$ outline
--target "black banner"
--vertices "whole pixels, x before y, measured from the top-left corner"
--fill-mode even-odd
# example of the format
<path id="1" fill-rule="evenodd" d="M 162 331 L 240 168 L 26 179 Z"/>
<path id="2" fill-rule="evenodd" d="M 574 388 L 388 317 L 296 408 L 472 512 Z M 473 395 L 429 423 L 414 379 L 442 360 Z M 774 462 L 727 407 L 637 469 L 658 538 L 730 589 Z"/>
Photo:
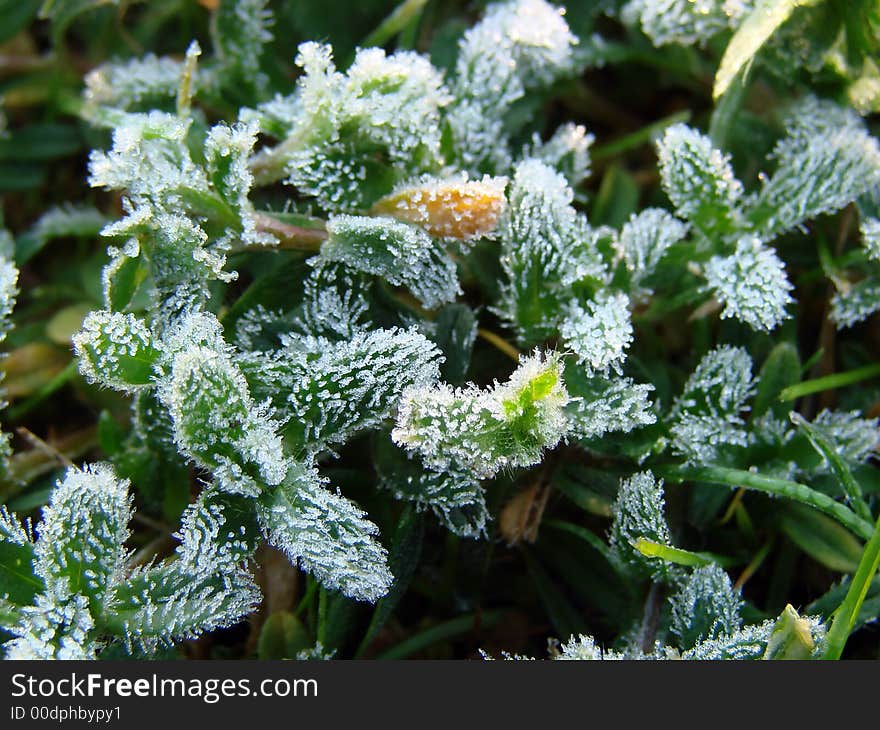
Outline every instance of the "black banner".
<path id="1" fill-rule="evenodd" d="M 717 662 L 361 662 L 185 662 L 0 662 L 0 728 L 56 727 L 171 728 L 211 728 L 302 727 L 305 722 L 316 728 L 375 727 L 429 727 L 542 728 L 564 723 L 586 728 L 608 723 L 612 728 L 647 727 L 673 722 L 678 726 L 748 725 L 778 717 L 791 726 L 815 727 L 833 718 L 850 722 L 859 711 L 871 712 L 869 699 L 880 676 L 880 666 L 872 662 L 823 663 Z"/>

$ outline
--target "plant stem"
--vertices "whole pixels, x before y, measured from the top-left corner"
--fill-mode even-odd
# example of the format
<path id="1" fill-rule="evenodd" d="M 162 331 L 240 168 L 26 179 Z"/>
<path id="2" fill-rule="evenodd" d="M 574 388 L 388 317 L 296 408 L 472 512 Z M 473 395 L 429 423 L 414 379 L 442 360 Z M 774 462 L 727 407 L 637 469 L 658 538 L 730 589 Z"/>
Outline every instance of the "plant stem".
<path id="1" fill-rule="evenodd" d="M 874 364 L 842 373 L 838 373 L 806 381 L 790 386 L 782 391 L 779 396 L 780 401 L 790 401 L 808 395 L 826 390 L 835 389 L 856 383 L 871 378 L 880 376 L 880 364 Z"/>
<path id="2" fill-rule="evenodd" d="M 870 540 L 874 531 L 872 524 L 860 517 L 847 507 L 825 494 L 800 483 L 765 476 L 754 472 L 715 466 L 706 467 L 680 467 L 668 469 L 656 469 L 657 473 L 671 481 L 678 482 L 687 480 L 718 484 L 733 487 L 742 487 L 776 496 L 785 497 L 810 506 L 832 517 L 863 539 Z"/>
<path id="3" fill-rule="evenodd" d="M 839 608 L 835 612 L 831 627 L 827 635 L 827 649 L 822 658 L 829 660 L 839 659 L 856 622 L 860 610 L 874 576 L 880 566 L 880 520 L 879 518 L 872 535 L 865 548 L 855 574 L 845 597 Z"/>
<path id="4" fill-rule="evenodd" d="M 265 214 L 260 213 L 255 216 L 257 229 L 262 232 L 270 233 L 278 239 L 278 245 L 271 247 L 260 247 L 261 249 L 270 250 L 283 249 L 316 252 L 320 250 L 320 246 L 329 236 L 324 228 L 308 228 L 289 224 Z"/>
<path id="5" fill-rule="evenodd" d="M 500 336 L 495 333 L 483 328 L 478 328 L 477 333 L 481 337 L 517 363 L 519 362 L 521 355 L 520 351 L 515 347 Z"/>

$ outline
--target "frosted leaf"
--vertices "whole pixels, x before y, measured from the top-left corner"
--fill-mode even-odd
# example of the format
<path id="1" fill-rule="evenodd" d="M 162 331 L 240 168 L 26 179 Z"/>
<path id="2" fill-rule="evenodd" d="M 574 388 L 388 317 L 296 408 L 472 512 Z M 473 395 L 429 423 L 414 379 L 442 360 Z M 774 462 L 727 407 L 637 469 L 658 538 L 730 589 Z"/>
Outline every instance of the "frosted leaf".
<path id="1" fill-rule="evenodd" d="M 159 389 L 159 396 L 170 412 L 174 425 L 175 440 L 180 452 L 206 468 L 212 469 L 221 487 L 228 492 L 255 495 L 266 485 L 276 485 L 285 477 L 288 463 L 283 455 L 281 439 L 276 432 L 277 424 L 267 416 L 267 405 L 253 402 L 244 376 L 227 354 L 200 346 L 178 352 L 173 358 L 169 376 Z"/>
<path id="2" fill-rule="evenodd" d="M 470 240 L 487 236 L 494 232 L 506 205 L 504 192 L 507 182 L 507 178 L 484 176 L 479 180 L 469 180 L 467 174 L 450 178 L 436 178 L 426 177 L 416 182 L 410 182 L 400 186 L 373 205 L 373 212 L 389 215 L 421 226 L 433 236 L 461 240 Z"/>
<path id="3" fill-rule="evenodd" d="M 746 446 L 748 439 L 741 413 L 745 410 L 755 388 L 751 373 L 752 361 L 745 349 L 722 345 L 705 355 L 685 385 L 683 393 L 673 403 L 671 432 L 675 451 L 686 457 L 689 463 L 708 463 L 717 457 L 719 448 L 725 445 Z"/>
<path id="4" fill-rule="evenodd" d="M 870 277 L 855 284 L 846 284 L 845 288 L 838 284 L 839 288 L 832 298 L 830 316 L 839 329 L 845 329 L 865 320 L 880 309 L 880 280 Z"/>
<path id="5" fill-rule="evenodd" d="M 734 633 L 741 625 L 740 610 L 743 604 L 739 591 L 734 589 L 725 571 L 715 563 L 694 569 L 682 582 L 675 594 L 670 597 L 671 611 L 671 630 L 678 638 L 680 648 L 687 649 L 702 641 L 717 638 L 721 635 Z"/>
<path id="6" fill-rule="evenodd" d="M 566 370 L 566 383 L 569 391 L 573 397 L 566 410 L 569 417 L 571 436 L 584 439 L 593 439 L 610 432 L 628 432 L 657 421 L 649 398 L 654 386 L 647 384 L 637 384 L 628 378 L 615 378 L 610 380 L 596 377 L 587 377 L 583 371 L 575 374 L 570 368 Z"/>
<path id="7" fill-rule="evenodd" d="M 704 44 L 720 32 L 737 26 L 752 9 L 755 4 L 750 0 L 631 0 L 621 9 L 621 17 L 627 24 L 634 25 L 638 23 L 645 34 L 658 47 L 670 44 L 687 45 Z"/>
<path id="8" fill-rule="evenodd" d="M 329 239 L 321 246 L 321 258 L 327 261 L 340 262 L 356 270 L 381 276 L 393 285 L 406 286 L 427 308 L 434 308 L 445 302 L 453 301 L 460 290 L 454 262 L 448 257 L 442 246 L 421 228 L 392 218 L 339 215 L 330 218 L 327 225 Z"/>
<path id="9" fill-rule="evenodd" d="M 129 645 L 139 644 L 148 652 L 176 640 L 194 638 L 204 632 L 235 624 L 258 607 L 261 595 L 251 575 L 245 570 L 239 567 L 210 572 L 194 570 L 181 559 L 135 570 L 115 591 L 115 605 L 113 613 L 107 617 L 106 622 L 113 631 L 124 638 Z"/>
<path id="10" fill-rule="evenodd" d="M 688 226 L 664 210 L 656 208 L 648 208 L 637 214 L 633 214 L 627 223 L 623 225 L 617 243 L 617 248 L 629 272 L 634 285 L 639 286 L 644 279 L 653 274 L 669 247 L 683 239 L 687 234 Z"/>
<path id="11" fill-rule="evenodd" d="M 764 658 L 770 640 L 777 623 L 773 618 L 760 624 L 745 626 L 735 632 L 704 641 L 682 654 L 682 659 L 711 661 L 722 660 L 755 660 Z M 825 643 L 825 627 L 817 617 L 805 617 L 815 649 L 812 658 L 822 655 Z"/>
<path id="12" fill-rule="evenodd" d="M 576 637 L 574 636 L 570 637 L 569 641 L 561 646 L 561 653 L 555 658 L 558 660 L 571 660 L 575 661 L 596 660 L 622 660 L 626 658 L 623 654 L 609 650 L 604 650 L 598 645 L 593 637 L 581 634 Z"/>
<path id="13" fill-rule="evenodd" d="M 272 154 L 281 158 L 289 175 L 289 182 L 305 193 L 315 197 L 323 209 L 338 212 L 367 208 L 403 178 L 437 169 L 440 158 L 440 110 L 449 100 L 440 74 L 425 58 L 413 52 L 400 51 L 388 57 L 381 48 L 360 49 L 346 75 L 335 70 L 329 46 L 306 42 L 300 46 L 297 64 L 305 70 L 297 85 L 302 113 L 287 142 L 280 145 Z"/>
<path id="14" fill-rule="evenodd" d="M 219 74 L 223 76 L 227 86 L 242 85 L 261 91 L 268 85 L 268 78 L 260 69 L 260 60 L 265 46 L 272 41 L 271 26 L 274 18 L 266 0 L 220 0 L 212 18 L 212 37 Z"/>
<path id="15" fill-rule="evenodd" d="M 411 388 L 404 392 L 392 438 L 400 446 L 420 454 L 430 470 L 443 471 L 457 468 L 472 473 L 478 479 L 491 477 L 504 468 L 529 466 L 539 462 L 545 449 L 553 448 L 567 433 L 568 423 L 564 408 L 569 399 L 562 380 L 561 363 L 557 355 L 535 355 L 522 359 L 508 382 L 483 391 L 472 385 L 454 390 L 445 384 L 435 388 Z"/>
<path id="16" fill-rule="evenodd" d="M 0 542 L 22 545 L 30 544 L 33 540 L 33 536 L 29 521 L 24 524 L 21 523 L 14 513 L 11 513 L 5 505 L 0 506 Z"/>
<path id="17" fill-rule="evenodd" d="M 35 552 L 35 571 L 45 581 L 49 594 L 84 596 L 93 615 L 98 615 L 108 608 L 111 600 L 110 589 L 123 578 L 128 552 L 124 545 L 129 536 L 128 526 L 132 501 L 128 494 L 128 482 L 118 479 L 110 465 L 98 464 L 81 470 L 71 467 L 53 491 L 38 528 Z"/>
<path id="18" fill-rule="evenodd" d="M 860 232 L 862 240 L 862 245 L 870 259 L 880 262 L 880 219 L 874 218 L 866 218 L 861 221 L 860 226 Z"/>
<path id="19" fill-rule="evenodd" d="M 100 646 L 91 636 L 95 623 L 89 611 L 89 601 L 85 596 L 77 595 L 67 597 L 62 594 L 39 594 L 34 605 L 21 607 L 19 623 L 6 628 L 14 637 L 2 646 L 6 660 L 95 660 Z"/>
<path id="20" fill-rule="evenodd" d="M 73 344 L 80 371 L 87 381 L 126 391 L 132 391 L 151 384 L 156 374 L 155 369 L 161 357 L 161 345 L 155 341 L 153 335 L 143 322 L 133 315 L 101 310 L 89 313 L 83 321 L 82 328 L 73 338 Z"/>
<path id="21" fill-rule="evenodd" d="M 325 588 L 340 591 L 348 597 L 373 603 L 386 594 L 394 578 L 387 567 L 387 551 L 376 539 L 378 529 L 357 506 L 340 494 L 331 492 L 324 486 L 325 482 L 313 467 L 293 466 L 285 482 L 262 498 L 259 516 L 271 544 L 284 552 L 294 564 L 313 574 Z"/>
<path id="22" fill-rule="evenodd" d="M 875 138 L 869 135 L 864 123 L 856 113 L 831 102 L 808 97 L 797 104 L 786 119 L 787 135 L 777 143 L 772 156 L 777 160 L 777 169 L 769 179 L 765 179 L 749 216 L 759 234 L 765 239 L 799 226 L 806 220 L 839 210 L 880 183 L 880 146 Z"/>
<path id="23" fill-rule="evenodd" d="M 101 231 L 108 222 L 106 217 L 97 209 L 89 205 L 77 205 L 68 203 L 48 209 L 36 222 L 33 226 L 20 237 L 20 245 L 34 251 L 40 250 L 48 241 L 63 237 L 92 238 Z"/>
<path id="24" fill-rule="evenodd" d="M 253 176 L 248 166 L 248 159 L 256 142 L 257 124 L 252 122 L 248 124 L 236 124 L 231 126 L 221 123 L 214 126 L 209 130 L 204 147 L 207 173 L 214 191 L 222 197 L 240 219 L 238 236 L 242 245 L 269 245 L 275 243 L 275 239 L 271 235 L 257 231 L 253 206 L 248 197 L 253 181 Z"/>
<path id="25" fill-rule="evenodd" d="M 680 216 L 691 222 L 697 229 L 710 238 L 728 233 L 737 225 L 740 215 L 737 207 L 743 195 L 743 184 L 735 177 L 729 157 L 714 147 L 709 138 L 683 123 L 668 126 L 657 146 L 662 185 Z"/>
<path id="26" fill-rule="evenodd" d="M 503 116 L 509 107 L 529 90 L 546 85 L 573 70 L 574 63 L 572 50 L 577 41 L 565 22 L 559 9 L 542 0 L 514 0 L 488 6 L 482 20 L 466 32 L 460 41 L 453 90 L 456 101 L 447 115 L 458 159 L 465 170 L 474 174 L 489 171 L 485 168 L 504 170 L 511 164 L 504 131 Z"/>
<path id="27" fill-rule="evenodd" d="M 391 417 L 406 387 L 431 387 L 439 378 L 440 353 L 429 340 L 417 332 L 391 329 L 358 332 L 350 341 L 336 342 L 318 338 L 291 338 L 278 358 L 262 361 L 262 371 L 259 363 L 253 360 L 243 366 L 258 392 L 273 398 L 274 405 L 287 421 L 286 437 L 301 448 L 317 452 L 332 444 L 344 443 L 357 431 L 374 427 Z"/>
<path id="28" fill-rule="evenodd" d="M 479 481 L 469 474 L 456 471 L 438 472 L 419 470 L 398 470 L 380 476 L 380 485 L 391 491 L 396 499 L 413 502 L 419 509 L 430 509 L 443 525 L 453 533 L 462 537 L 475 538 L 485 534 L 486 523 L 489 518 L 483 489 Z"/>
<path id="29" fill-rule="evenodd" d="M 559 328 L 563 339 L 589 374 L 599 373 L 607 375 L 611 368 L 619 374 L 621 365 L 626 357 L 625 351 L 633 341 L 633 330 L 629 312 L 630 302 L 625 293 L 601 291 L 582 308 L 575 300 L 571 303 L 566 317 Z"/>
<path id="30" fill-rule="evenodd" d="M 501 261 L 506 280 L 502 284 L 498 313 L 513 326 L 521 343 L 538 343 L 554 335 L 571 298 L 571 284 L 580 279 L 604 279 L 605 273 L 599 252 L 589 245 L 592 240 L 585 219 L 579 216 L 572 206 L 573 192 L 562 175 L 540 161 L 526 160 L 517 165 L 509 194 L 509 205 L 499 230 L 502 250 Z"/>
<path id="31" fill-rule="evenodd" d="M 588 178 L 591 172 L 589 150 L 596 138 L 591 134 L 587 134 L 584 126 L 571 123 L 566 123 L 559 127 L 548 141 L 542 142 L 538 136 L 534 136 L 531 144 L 524 149 L 521 157 L 539 160 L 563 174 L 570 186 L 576 188 Z"/>
<path id="32" fill-rule="evenodd" d="M 650 471 L 636 473 L 628 479 L 621 481 L 617 497 L 612 507 L 613 520 L 610 533 L 610 543 L 613 553 L 621 563 L 641 574 L 660 577 L 666 574 L 667 566 L 663 561 L 654 561 L 644 556 L 633 546 L 636 540 L 642 538 L 664 545 L 671 545 L 671 538 L 664 512 L 665 504 L 662 479 L 658 482 Z"/>
<path id="33" fill-rule="evenodd" d="M 755 236 L 747 236 L 739 239 L 734 253 L 729 256 L 714 256 L 705 266 L 704 273 L 715 296 L 724 306 L 721 317 L 738 319 L 756 330 L 769 332 L 790 316 L 786 312 L 786 306 L 794 301 L 789 293 L 793 287 L 787 277 L 784 264 L 772 249 L 764 245 Z"/>
<path id="34" fill-rule="evenodd" d="M 875 453 L 880 441 L 880 419 L 862 418 L 858 411 L 831 411 L 826 409 L 820 412 L 811 424 L 842 458 L 853 463 L 862 463 Z"/>
<path id="35" fill-rule="evenodd" d="M 364 277 L 348 270 L 342 265 L 330 263 L 322 263 L 319 259 L 304 283 L 304 298 L 301 322 L 296 324 L 306 335 L 348 340 L 367 326 L 369 305 L 367 299 L 372 284 Z"/>
<path id="36" fill-rule="evenodd" d="M 256 525 L 250 525 L 253 506 L 248 499 L 240 499 L 241 504 L 236 505 L 231 501 L 235 498 L 213 489 L 209 489 L 202 492 L 196 501 L 188 506 L 182 515 L 180 531 L 174 535 L 180 542 L 177 552 L 182 563 L 195 574 L 205 574 L 213 572 L 230 572 L 242 567 L 252 555 L 257 543 Z M 241 515 L 235 513 L 235 506 L 241 512 L 248 512 L 244 520 Z"/>
<path id="37" fill-rule="evenodd" d="M 260 104 L 254 109 L 243 108 L 239 112 L 239 120 L 247 125 L 253 122 L 257 123 L 261 132 L 279 139 L 283 139 L 289 136 L 296 125 L 300 123 L 304 113 L 301 99 L 298 94 L 283 95 L 276 93 L 273 98 Z"/>
<path id="38" fill-rule="evenodd" d="M 84 98 L 87 103 L 112 107 L 123 110 L 130 111 L 156 105 L 171 104 L 175 100 L 180 82 L 183 66 L 181 62 L 165 57 L 158 57 L 150 53 L 141 58 L 103 64 L 86 74 L 85 80 Z"/>
<path id="39" fill-rule="evenodd" d="M 233 341 L 237 349 L 244 351 L 265 350 L 275 349 L 279 343 L 279 336 L 283 333 L 288 333 L 293 325 L 293 317 L 278 310 L 272 311 L 267 310 L 261 303 L 246 311 L 235 321 L 235 335 Z"/>
<path id="40" fill-rule="evenodd" d="M 10 259 L 0 254 L 0 344 L 4 341 L 11 327 L 11 315 L 19 292 L 18 287 L 19 270 Z"/>
<path id="41" fill-rule="evenodd" d="M 769 637 L 763 660 L 803 660 L 821 657 L 827 648 L 826 631 L 824 624 L 815 617 L 801 617 L 789 603 L 778 618 Z"/>

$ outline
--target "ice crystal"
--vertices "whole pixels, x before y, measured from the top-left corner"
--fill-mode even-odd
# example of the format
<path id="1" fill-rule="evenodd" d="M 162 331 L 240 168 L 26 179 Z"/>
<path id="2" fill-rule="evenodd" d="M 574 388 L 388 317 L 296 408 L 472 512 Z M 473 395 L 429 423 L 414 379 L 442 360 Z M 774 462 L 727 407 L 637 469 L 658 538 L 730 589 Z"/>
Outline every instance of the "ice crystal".
<path id="1" fill-rule="evenodd" d="M 837 211 L 880 183 L 880 146 L 875 138 L 869 135 L 864 123 L 855 112 L 831 102 L 808 97 L 793 108 L 786 119 L 787 135 L 776 144 L 773 154 L 778 166 L 770 178 L 765 180 L 749 216 L 764 239 L 793 228 L 818 215 Z"/>
<path id="2" fill-rule="evenodd" d="M 706 463 L 717 457 L 720 448 L 724 446 L 745 446 L 749 440 L 741 415 L 754 391 L 751 359 L 745 349 L 722 345 L 706 354 L 688 380 L 682 393 L 673 404 L 671 430 L 675 450 L 686 457 L 689 462 Z"/>
<path id="3" fill-rule="evenodd" d="M 582 279 L 604 280 L 605 272 L 599 253 L 591 246 L 592 241 L 586 221 L 572 208 L 573 192 L 562 175 L 538 160 L 527 160 L 517 165 L 509 193 L 509 207 L 500 227 L 502 254 L 501 262 L 505 276 L 498 311 L 515 329 L 522 343 L 537 343 L 556 333 L 558 325 L 571 298 L 571 284 Z"/>
<path id="4" fill-rule="evenodd" d="M 625 352 L 633 340 L 633 330 L 629 311 L 630 303 L 628 297 L 621 292 L 601 292 L 583 308 L 575 301 L 571 303 L 566 317 L 560 327 L 560 333 L 564 341 L 574 352 L 579 362 L 585 366 L 590 373 L 596 372 L 607 375 L 610 368 L 619 373 L 621 365 L 626 356 Z"/>
<path id="5" fill-rule="evenodd" d="M 337 590 L 354 599 L 375 602 L 387 592 L 393 580 L 387 565 L 387 552 L 376 539 L 378 529 L 357 506 L 341 495 L 326 488 L 325 482 L 313 468 L 294 466 L 285 481 L 276 489 L 262 498 L 259 515 L 270 543 L 285 552 L 291 560 L 313 574 L 328 589 Z"/>
<path id="6" fill-rule="evenodd" d="M 715 563 L 695 568 L 682 582 L 678 590 L 670 599 L 672 609 L 671 630 L 678 638 L 680 647 L 687 650 L 699 642 L 716 638 L 723 634 L 732 634 L 741 627 L 740 609 L 743 603 L 738 591 L 734 589 L 727 574 Z"/>
<path id="7" fill-rule="evenodd" d="M 464 169 L 473 174 L 506 170 L 510 163 L 510 154 L 505 143 L 504 112 L 529 90 L 545 85 L 574 69 L 573 51 L 576 41 L 558 9 L 543 0 L 514 0 L 490 5 L 481 21 L 465 33 L 460 43 L 452 89 L 456 101 L 446 117 L 452 133 L 457 157 Z"/>
<path id="8" fill-rule="evenodd" d="M 855 284 L 847 283 L 839 288 L 832 298 L 830 316 L 840 329 L 847 328 L 865 320 L 880 309 L 880 282 L 872 278 L 867 278 Z"/>
<path id="9" fill-rule="evenodd" d="M 641 537 L 664 545 L 671 545 L 671 539 L 668 525 L 664 513 L 663 481 L 656 481 L 651 471 L 636 473 L 628 479 L 621 481 L 617 497 L 612 507 L 613 521 L 610 534 L 610 542 L 613 553 L 619 562 L 641 574 L 647 573 L 657 576 L 665 574 L 667 566 L 661 561 L 653 561 L 643 556 L 634 546 L 635 541 Z"/>
<path id="10" fill-rule="evenodd" d="M 586 132 L 585 126 L 566 123 L 558 128 L 549 140 L 542 142 L 538 136 L 534 136 L 531 144 L 523 151 L 522 158 L 530 158 L 539 160 L 563 174 L 570 186 L 577 187 L 587 179 L 591 173 L 589 150 L 596 137 Z"/>
<path id="11" fill-rule="evenodd" d="M 286 142 L 276 152 L 282 159 L 291 184 L 315 198 L 323 208 L 337 213 L 367 208 L 400 181 L 413 175 L 433 171 L 440 161 L 440 110 L 449 101 L 439 73 L 425 58 L 412 52 L 400 51 L 388 57 L 381 48 L 360 49 L 346 75 L 338 72 L 333 65 L 331 47 L 310 42 L 300 45 L 297 63 L 305 71 L 298 83 L 299 115 Z M 378 160 L 380 150 L 385 161 Z"/>
<path id="12" fill-rule="evenodd" d="M 425 178 L 415 183 L 406 183 L 373 205 L 374 211 L 417 224 L 434 236 L 465 241 L 490 235 L 495 230 L 506 203 L 504 192 L 507 182 L 507 178 L 484 176 L 479 180 L 470 180 L 466 174 L 456 178 Z"/>
<path id="13" fill-rule="evenodd" d="M 329 238 L 322 246 L 321 255 L 324 260 L 340 262 L 353 269 L 381 276 L 391 284 L 406 286 L 427 307 L 432 308 L 453 300 L 460 291 L 454 262 L 448 257 L 441 245 L 420 227 L 391 218 L 339 215 L 330 218 L 327 227 Z"/>
<path id="14" fill-rule="evenodd" d="M 633 25 L 637 23 L 656 46 L 671 44 L 685 45 L 704 44 L 719 33 L 737 25 L 751 10 L 754 4 L 751 0 L 630 0 L 621 11 L 621 16 L 626 23 Z"/>
<path id="15" fill-rule="evenodd" d="M 789 316 L 784 308 L 794 301 L 789 293 L 793 288 L 786 275 L 784 265 L 773 250 L 761 243 L 760 239 L 753 236 L 745 236 L 737 242 L 735 252 L 729 256 L 715 256 L 707 263 L 704 271 L 709 287 L 724 306 L 721 316 L 725 318 L 734 317 L 758 331 L 771 331 Z"/>
<path id="16" fill-rule="evenodd" d="M 688 230 L 687 225 L 677 219 L 666 211 L 656 208 L 649 208 L 637 214 L 633 214 L 621 229 L 617 244 L 618 251 L 626 266 L 634 286 L 640 286 L 644 279 L 652 275 L 670 247 L 684 238 Z"/>
<path id="17" fill-rule="evenodd" d="M 92 311 L 83 321 L 82 329 L 72 339 L 80 371 L 88 381 L 122 390 L 132 390 L 149 385 L 154 378 L 154 369 L 161 357 L 161 347 L 145 324 L 133 315 L 104 311 Z"/>
<path id="18" fill-rule="evenodd" d="M 569 418 L 571 435 L 585 439 L 593 439 L 610 432 L 627 432 L 656 422 L 656 415 L 652 409 L 650 398 L 654 386 L 647 384 L 637 384 L 627 378 L 606 379 L 599 377 L 587 377 L 582 369 L 566 368 L 566 385 L 573 398 L 566 409 Z"/>
<path id="19" fill-rule="evenodd" d="M 504 468 L 528 466 L 537 463 L 545 449 L 552 448 L 566 435 L 568 424 L 564 409 L 569 397 L 562 382 L 561 363 L 557 355 L 542 356 L 537 354 L 522 360 L 508 382 L 483 391 L 472 385 L 454 390 L 444 383 L 436 388 L 411 388 L 404 392 L 392 437 L 397 444 L 420 454 L 428 467 L 440 471 L 456 468 L 470 471 L 477 478 L 488 478 Z"/>
<path id="20" fill-rule="evenodd" d="M 711 238 L 719 234 L 724 234 L 737 224 L 740 215 L 738 209 L 743 193 L 742 183 L 735 177 L 729 157 L 714 147 L 708 137 L 682 123 L 678 123 L 667 128 L 658 144 L 658 155 L 661 178 L 664 189 L 680 215 L 692 223 L 695 228 Z"/>

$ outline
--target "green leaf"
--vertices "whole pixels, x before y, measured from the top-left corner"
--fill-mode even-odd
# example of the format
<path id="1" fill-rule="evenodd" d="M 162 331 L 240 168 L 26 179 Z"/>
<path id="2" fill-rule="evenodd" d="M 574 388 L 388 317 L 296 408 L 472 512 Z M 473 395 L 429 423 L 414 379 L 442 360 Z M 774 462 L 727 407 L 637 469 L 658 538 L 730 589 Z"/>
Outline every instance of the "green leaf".
<path id="1" fill-rule="evenodd" d="M 286 611 L 279 611 L 270 615 L 263 624 L 258 641 L 257 655 L 260 660 L 294 659 L 297 653 L 310 647 L 312 642 L 307 630 L 293 613 Z"/>
<path id="2" fill-rule="evenodd" d="M 6 541 L 0 541 L 0 596 L 5 596 L 12 602 L 18 605 L 27 605 L 32 604 L 35 596 L 44 588 L 43 581 L 35 575 L 33 570 L 34 554 L 34 546 L 29 542 L 22 544 Z"/>
<path id="3" fill-rule="evenodd" d="M 879 518 L 874 532 L 866 546 L 846 596 L 835 614 L 832 624 L 827 636 L 827 650 L 822 659 L 839 659 L 848 638 L 859 616 L 860 610 L 880 564 L 880 520 Z"/>
<path id="4" fill-rule="evenodd" d="M 435 320 L 435 332 L 431 338 L 444 354 L 445 361 L 440 367 L 441 377 L 447 382 L 456 386 L 463 382 L 470 364 L 472 350 L 476 335 L 476 319 L 472 310 L 466 304 L 448 304 L 439 311 Z"/>
<path id="5" fill-rule="evenodd" d="M 40 0 L 0 0 L 0 17 L 2 21 L 0 25 L 0 44 L 15 36 L 29 24 L 36 14 L 40 4 Z"/>
<path id="6" fill-rule="evenodd" d="M 782 391 L 798 382 L 801 365 L 799 355 L 795 346 L 786 342 L 782 342 L 774 347 L 764 362 L 760 372 L 755 396 L 752 404 L 751 413 L 754 418 L 764 415 L 768 410 L 772 410 L 775 416 L 782 417 L 789 409 L 779 403 L 779 396 Z"/>
<path id="7" fill-rule="evenodd" d="M 870 510 L 862 495 L 861 487 L 855 479 L 849 467 L 838 451 L 824 436 L 819 430 L 796 412 L 791 412 L 791 421 L 805 434 L 813 446 L 825 459 L 836 477 L 847 499 L 856 513 L 869 522 L 872 518 Z"/>
<path id="8" fill-rule="evenodd" d="M 424 515 L 412 507 L 407 507 L 399 521 L 393 537 L 389 560 L 390 569 L 395 578 L 388 594 L 377 603 L 370 623 L 355 655 L 361 656 L 390 617 L 399 602 L 406 592 L 418 565 L 421 554 L 424 531 Z"/>
<path id="9" fill-rule="evenodd" d="M 780 528 L 793 542 L 814 559 L 831 570 L 850 573 L 855 571 L 862 553 L 862 544 L 846 529 L 837 522 L 813 509 L 797 505 L 787 505 L 781 510 L 780 521 Z"/>
<path id="10" fill-rule="evenodd" d="M 716 563 L 723 566 L 732 562 L 727 558 L 710 554 L 693 552 L 658 543 L 644 538 L 638 538 L 633 545 L 643 556 L 650 558 L 659 558 L 675 564 L 690 567 L 698 567 Z"/>
<path id="11" fill-rule="evenodd" d="M 716 74 L 712 97 L 717 100 L 725 93 L 740 70 L 753 61 L 754 57 L 764 44 L 797 8 L 815 4 L 819 0 L 759 0 L 755 8 L 734 34 L 727 46 Z"/>

